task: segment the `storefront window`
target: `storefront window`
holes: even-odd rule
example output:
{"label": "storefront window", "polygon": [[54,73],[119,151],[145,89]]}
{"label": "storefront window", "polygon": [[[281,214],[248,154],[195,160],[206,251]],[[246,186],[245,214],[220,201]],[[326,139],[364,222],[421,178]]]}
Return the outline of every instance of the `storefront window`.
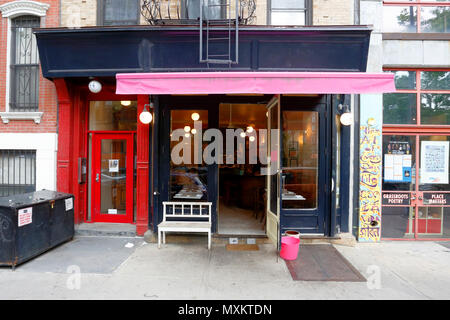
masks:
{"label": "storefront window", "polygon": [[449,149],[450,145],[450,136],[439,136],[420,136],[420,147],[421,151],[419,155],[420,162],[419,169],[419,176],[420,178],[419,191],[450,191],[449,159],[450,155]]}
{"label": "storefront window", "polygon": [[384,117],[383,120],[384,124],[416,124],[417,120],[416,109],[416,94],[412,93],[392,93],[388,94],[383,94],[383,113]]}
{"label": "storefront window", "polygon": [[403,206],[393,207],[384,206],[382,210],[382,219],[381,238],[414,238],[414,230],[413,226],[414,220],[414,207]]}
{"label": "storefront window", "polygon": [[[415,239],[428,238],[445,238],[450,237],[450,175],[449,171],[450,155],[450,135],[443,134],[439,135],[424,135],[419,133],[406,135],[383,135],[383,175],[382,210],[382,238],[411,238]],[[418,177],[415,173],[418,165]]]}
{"label": "storefront window", "polygon": [[436,206],[418,207],[418,215],[417,230],[419,238],[450,238],[450,207]]}
{"label": "storefront window", "polygon": [[283,120],[282,153],[282,208],[312,209],[317,207],[318,160],[319,126],[319,119],[318,112],[312,111],[282,111]]}
{"label": "storefront window", "polygon": [[407,124],[412,125],[450,125],[450,71],[446,70],[386,70],[386,71],[395,73],[395,82],[397,93],[388,93],[383,95],[383,123],[386,125],[403,125]]}
{"label": "storefront window", "polygon": [[[383,32],[398,32],[413,33],[417,32],[430,33],[446,33],[450,32],[450,3],[445,3],[447,1],[439,1],[444,3],[437,6],[432,2],[438,2],[431,0],[424,0],[398,1],[390,0],[388,1],[384,1],[383,12]],[[400,2],[405,2],[405,4],[398,3]]]}
{"label": "storefront window", "polygon": [[437,7],[431,6],[421,7],[421,18],[420,16],[421,24],[421,32],[434,33],[446,33],[450,32],[450,7],[442,6]]}
{"label": "storefront window", "polygon": [[[171,127],[170,131],[171,137],[171,149],[169,191],[169,201],[207,201],[208,197],[207,189],[208,181],[208,167],[203,158],[203,151],[208,142],[202,142],[200,128],[205,131],[208,127],[208,110],[171,110]],[[193,119],[193,113],[199,116],[195,124]],[[177,132],[182,133],[179,139],[174,139]],[[196,149],[199,142],[200,150]]]}
{"label": "storefront window", "polygon": [[[450,90],[450,71],[420,71],[421,83],[421,90]],[[399,89],[404,89],[402,88],[396,87]]]}
{"label": "storefront window", "polygon": [[383,32],[402,32],[409,33],[417,31],[417,8],[412,6],[383,6]]}
{"label": "storefront window", "polygon": [[91,101],[89,108],[89,130],[96,131],[135,131],[137,127],[137,101]]}
{"label": "storefront window", "polygon": [[425,124],[450,125],[450,94],[421,94],[421,123]]}
{"label": "storefront window", "polygon": [[416,165],[415,161],[416,149],[416,136],[400,135],[383,135],[383,183],[382,187],[383,191],[412,191],[415,187],[415,179]]}

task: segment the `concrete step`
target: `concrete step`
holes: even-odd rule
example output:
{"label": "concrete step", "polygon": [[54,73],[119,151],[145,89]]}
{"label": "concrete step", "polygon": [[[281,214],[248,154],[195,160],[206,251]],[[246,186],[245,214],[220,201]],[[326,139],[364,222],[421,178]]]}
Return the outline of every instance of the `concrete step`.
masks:
{"label": "concrete step", "polygon": [[136,237],[136,226],[132,224],[116,223],[84,223],[75,226],[75,236],[105,236],[128,237]]}
{"label": "concrete step", "polygon": [[[230,244],[230,239],[234,240],[233,243],[238,244],[272,244],[271,240],[266,235],[250,235],[246,236],[240,235],[228,235],[212,234],[212,244],[221,244],[225,245]],[[305,235],[301,237],[301,244],[336,244],[352,246],[356,243],[354,237],[338,236],[336,237],[312,236]],[[186,243],[203,242],[207,241],[207,234],[181,233],[167,233],[166,238],[167,242],[178,243]],[[157,243],[157,234],[148,232],[144,239],[144,240],[150,243]]]}

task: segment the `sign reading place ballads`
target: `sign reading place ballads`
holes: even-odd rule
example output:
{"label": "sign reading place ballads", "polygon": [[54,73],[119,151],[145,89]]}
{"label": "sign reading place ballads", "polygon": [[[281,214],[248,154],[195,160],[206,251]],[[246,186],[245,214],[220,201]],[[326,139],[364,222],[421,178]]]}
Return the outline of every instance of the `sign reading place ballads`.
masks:
{"label": "sign reading place ballads", "polygon": [[383,193],[382,198],[382,204],[385,205],[410,205],[410,194],[408,193]]}

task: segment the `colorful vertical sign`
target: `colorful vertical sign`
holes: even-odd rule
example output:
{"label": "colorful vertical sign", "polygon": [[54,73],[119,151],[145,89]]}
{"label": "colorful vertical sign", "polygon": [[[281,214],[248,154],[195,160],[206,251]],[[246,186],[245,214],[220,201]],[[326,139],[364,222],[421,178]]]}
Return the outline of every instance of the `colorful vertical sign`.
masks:
{"label": "colorful vertical sign", "polygon": [[358,240],[362,242],[375,242],[380,240],[381,232],[381,198],[382,166],[382,95],[361,95],[360,114],[360,190],[359,198],[360,204],[360,210],[358,232]]}

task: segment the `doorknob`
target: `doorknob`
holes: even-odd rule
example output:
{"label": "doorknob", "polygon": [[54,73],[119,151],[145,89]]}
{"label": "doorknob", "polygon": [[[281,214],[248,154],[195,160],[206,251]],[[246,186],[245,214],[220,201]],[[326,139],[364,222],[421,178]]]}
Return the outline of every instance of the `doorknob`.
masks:
{"label": "doorknob", "polygon": [[96,176],[96,182],[99,182],[99,173],[97,173]]}

